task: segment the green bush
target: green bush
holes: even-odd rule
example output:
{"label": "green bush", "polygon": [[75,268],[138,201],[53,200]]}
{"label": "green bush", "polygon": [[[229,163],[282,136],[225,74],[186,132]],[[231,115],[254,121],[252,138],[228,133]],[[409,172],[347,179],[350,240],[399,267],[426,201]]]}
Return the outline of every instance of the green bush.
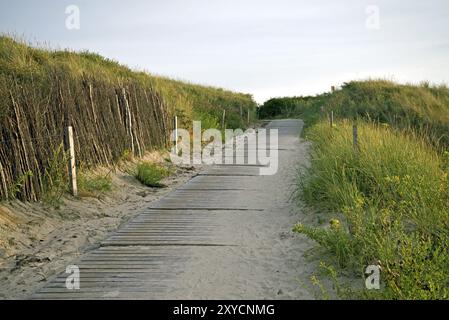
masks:
{"label": "green bush", "polygon": [[135,177],[143,184],[150,187],[164,187],[164,185],[160,182],[163,178],[167,177],[170,173],[167,169],[158,165],[148,162],[144,162],[137,165]]}
{"label": "green bush", "polygon": [[281,117],[288,117],[301,115],[309,105],[309,100],[314,99],[311,97],[286,97],[282,98],[273,98],[268,100],[260,107],[259,112],[259,117],[263,119]]}

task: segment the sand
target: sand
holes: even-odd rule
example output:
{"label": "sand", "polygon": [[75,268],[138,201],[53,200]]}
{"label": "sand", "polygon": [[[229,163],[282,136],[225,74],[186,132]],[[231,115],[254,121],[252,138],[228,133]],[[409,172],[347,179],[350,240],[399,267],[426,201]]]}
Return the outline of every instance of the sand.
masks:
{"label": "sand", "polygon": [[[70,196],[63,196],[61,208],[57,208],[41,203],[25,203],[18,201],[0,204],[0,299],[19,299],[26,298],[48,279],[63,269],[74,260],[85,252],[97,247],[101,240],[139,213],[151,203],[187,181],[198,172],[198,167],[174,167],[175,172],[163,181],[165,188],[148,188],[124,171],[133,164],[129,163],[112,174],[113,190],[98,197],[84,197],[77,199]],[[146,156],[145,160],[162,162],[167,155],[155,153]]]}

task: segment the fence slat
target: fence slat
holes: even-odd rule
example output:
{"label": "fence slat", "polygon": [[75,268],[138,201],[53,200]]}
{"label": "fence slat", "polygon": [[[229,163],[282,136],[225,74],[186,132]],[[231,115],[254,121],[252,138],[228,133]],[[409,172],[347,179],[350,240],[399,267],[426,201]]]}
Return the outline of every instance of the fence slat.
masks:
{"label": "fence slat", "polygon": [[69,154],[68,167],[70,186],[70,190],[73,196],[77,196],[78,195],[77,188],[77,177],[76,173],[75,152],[73,134],[73,127],[69,125],[66,129],[66,150]]}
{"label": "fence slat", "polygon": [[174,116],[174,127],[173,134],[174,150],[176,155],[178,155],[178,120],[177,116]]}

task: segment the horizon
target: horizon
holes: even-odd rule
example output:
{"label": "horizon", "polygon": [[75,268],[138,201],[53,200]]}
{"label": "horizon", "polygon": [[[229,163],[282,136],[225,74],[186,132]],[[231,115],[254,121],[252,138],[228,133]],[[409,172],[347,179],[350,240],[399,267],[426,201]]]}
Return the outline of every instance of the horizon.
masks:
{"label": "horizon", "polygon": [[[343,5],[323,0],[313,4],[285,0],[275,3],[270,1],[224,2],[191,1],[187,4],[175,0],[168,3],[136,1],[132,7],[126,7],[118,1],[62,1],[57,4],[47,0],[36,3],[29,0],[20,0],[10,4],[0,3],[0,33],[17,35],[30,43],[42,44],[56,50],[63,48],[78,52],[87,50],[117,62],[135,71],[143,71],[155,75],[252,95],[259,104],[271,98],[289,96],[311,96],[330,91],[331,86],[340,87],[343,83],[356,80],[383,79],[403,84],[418,84],[425,81],[438,85],[449,83],[449,29],[445,27],[449,10],[449,5],[441,0],[425,3],[414,1],[404,4],[382,1],[359,1],[347,0]],[[67,23],[74,11],[67,9],[73,4],[79,9],[79,27],[70,29]]]}
{"label": "horizon", "polygon": [[[85,52],[87,53],[100,55],[103,59],[107,59],[123,67],[128,68],[133,72],[142,72],[154,77],[167,78],[171,80],[178,81],[195,85],[214,88],[237,93],[253,95],[249,92],[238,91],[231,89],[212,85],[207,83],[195,82],[188,79],[184,79],[161,74],[154,73],[149,70],[141,69],[124,64],[119,61],[112,59],[97,52],[89,51],[88,49],[76,50],[68,47],[66,48],[58,48],[49,43],[43,44],[30,42],[29,40],[20,38],[20,36],[0,33],[0,36],[4,36],[13,39],[13,40],[24,44],[33,48],[50,51],[67,51],[79,54]],[[331,87],[334,86],[335,90],[338,90],[347,83],[357,81],[386,81],[401,85],[419,86],[426,82],[431,86],[449,86],[448,82],[433,82],[426,79],[416,82],[408,81],[402,82],[395,79],[378,77],[379,78],[370,77],[366,77],[368,78],[353,79],[333,85],[326,90],[308,95],[301,95],[295,94],[286,96],[284,95],[272,96],[262,101],[255,101],[260,105],[267,101],[273,99],[289,97],[314,97],[331,92]]]}

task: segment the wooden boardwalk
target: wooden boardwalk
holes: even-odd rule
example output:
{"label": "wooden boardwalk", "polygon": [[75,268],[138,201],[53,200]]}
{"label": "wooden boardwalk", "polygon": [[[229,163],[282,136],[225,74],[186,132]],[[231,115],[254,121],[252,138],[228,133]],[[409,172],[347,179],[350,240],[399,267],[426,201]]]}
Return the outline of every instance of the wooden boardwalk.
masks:
{"label": "wooden boardwalk", "polygon": [[[267,128],[279,128],[279,155],[280,161],[278,173],[272,176],[260,176],[258,165],[222,165],[209,167],[184,185],[153,204],[103,241],[98,249],[92,250],[73,263],[80,268],[80,290],[68,290],[65,285],[68,274],[62,272],[47,283],[33,295],[31,299],[155,299],[178,298],[256,298],[273,297],[271,291],[277,280],[262,283],[257,287],[245,289],[245,285],[251,286],[251,273],[259,268],[261,272],[266,272],[267,267],[258,262],[251,254],[258,250],[269,259],[271,250],[268,238],[272,230],[274,237],[284,226],[287,231],[292,220],[288,212],[292,206],[287,201],[291,178],[295,175],[295,158],[302,122],[295,120],[272,121]],[[227,270],[242,261],[242,272],[247,264],[247,275],[234,285],[228,282],[235,277]],[[285,213],[288,219],[278,218],[284,225],[276,227],[272,220],[273,214]],[[299,298],[303,293],[292,286],[290,290]],[[278,259],[283,264],[282,257],[273,252],[273,259]],[[243,263],[244,258],[254,259],[254,263]],[[219,284],[214,290],[214,283]],[[297,262],[291,261],[292,266]]]}

